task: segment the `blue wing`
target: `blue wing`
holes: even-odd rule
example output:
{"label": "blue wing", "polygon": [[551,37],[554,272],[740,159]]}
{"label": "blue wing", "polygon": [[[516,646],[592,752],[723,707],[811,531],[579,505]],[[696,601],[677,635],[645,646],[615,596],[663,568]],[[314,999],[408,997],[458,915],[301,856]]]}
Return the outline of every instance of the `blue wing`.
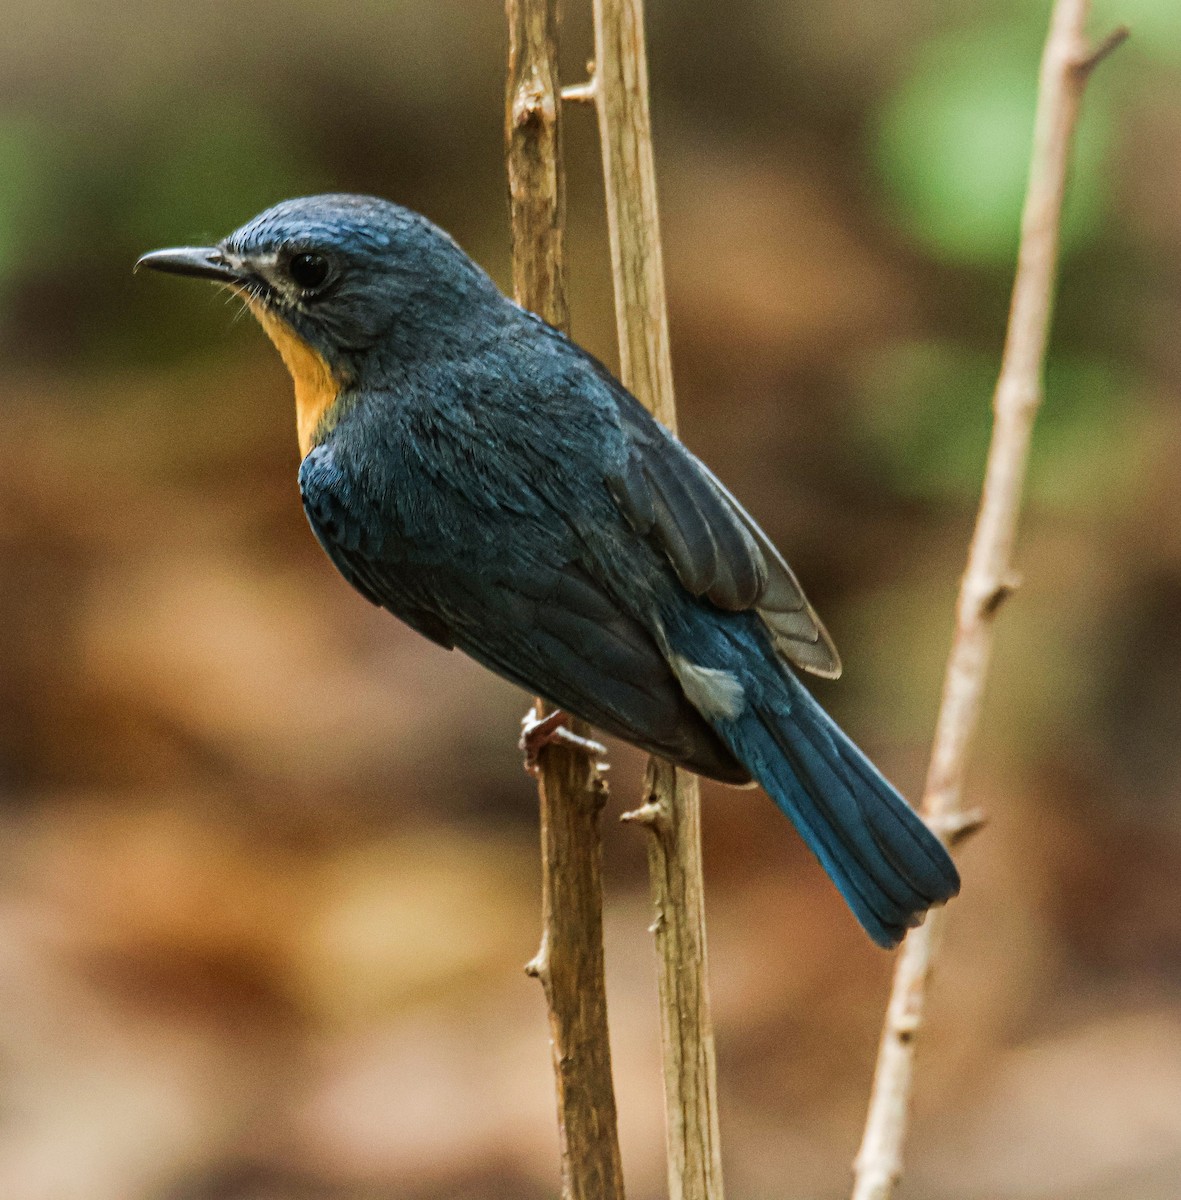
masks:
{"label": "blue wing", "polygon": [[684,588],[727,611],[757,610],[783,659],[802,669],[827,678],[839,677],[841,665],[835,646],[790,568],[762,530],[706,466],[650,417],[632,396],[606,376],[615,389],[622,427],[627,437],[627,454],[621,468],[607,480],[617,503],[637,533],[652,538],[667,556]]}

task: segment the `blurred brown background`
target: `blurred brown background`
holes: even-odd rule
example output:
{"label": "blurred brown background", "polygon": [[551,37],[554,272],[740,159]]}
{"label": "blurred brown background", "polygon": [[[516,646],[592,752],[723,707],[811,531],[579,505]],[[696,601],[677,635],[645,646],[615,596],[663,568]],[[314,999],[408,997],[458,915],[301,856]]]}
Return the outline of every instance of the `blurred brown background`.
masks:
{"label": "blurred brown background", "polygon": [[[509,273],[502,155],[503,13],[496,2],[10,0],[0,58],[0,823],[0,1196],[7,1200],[539,1200],[556,1194],[556,1146],[543,998],[520,969],[537,947],[535,799],[514,747],[521,695],[419,638],[351,593],[316,548],[298,506],[291,386],[263,336],[210,289],[129,272],[139,252],[216,238],[280,197],[326,189],[372,191],[424,210],[505,282]],[[1071,204],[1047,405],[1039,428],[1019,558],[1026,584],[1006,612],[970,791],[992,822],[969,848],[924,1042],[905,1195],[916,1200],[1163,1200],[1181,1195],[1181,527],[1181,8],[1172,0],[1103,0],[1096,23],[1131,22],[1134,41],[1100,71],[1089,94]],[[793,561],[842,649],[848,672],[820,696],[911,797],[919,791],[987,436],[989,394],[1001,345],[1046,4],[1012,0],[650,2],[653,99],[682,433],[749,505]],[[731,1200],[841,1197],[858,1137],[891,961],[863,936],[787,824],[761,794],[708,787],[705,834],[725,1156]],[[641,837],[613,820],[636,797],[637,756],[618,750],[608,820],[608,961],[625,1164],[633,1200],[664,1189],[654,971]],[[575,109],[567,118],[574,334],[611,362],[614,331],[593,117]],[[569,79],[589,57],[588,15],[569,0]]]}

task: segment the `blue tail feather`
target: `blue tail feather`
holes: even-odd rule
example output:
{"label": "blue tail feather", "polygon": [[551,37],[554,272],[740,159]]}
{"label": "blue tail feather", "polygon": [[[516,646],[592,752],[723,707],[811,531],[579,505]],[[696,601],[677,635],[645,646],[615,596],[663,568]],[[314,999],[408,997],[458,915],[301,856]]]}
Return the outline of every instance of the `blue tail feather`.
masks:
{"label": "blue tail feather", "polygon": [[797,829],[833,880],[860,923],[879,946],[894,947],[930,906],[946,901],[959,891],[959,875],[946,850],[901,796],[793,677],[784,671],[785,690],[775,686],[772,694],[719,732]]}

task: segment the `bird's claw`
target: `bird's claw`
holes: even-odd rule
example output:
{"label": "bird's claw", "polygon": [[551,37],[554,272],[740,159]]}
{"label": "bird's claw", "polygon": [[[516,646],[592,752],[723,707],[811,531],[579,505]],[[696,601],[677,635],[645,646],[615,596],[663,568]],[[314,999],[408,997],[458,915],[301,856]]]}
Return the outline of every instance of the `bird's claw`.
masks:
{"label": "bird's claw", "polygon": [[[537,776],[539,772],[539,753],[546,746],[557,742],[580,749],[595,758],[602,759],[607,753],[607,748],[600,742],[576,734],[567,727],[569,715],[561,710],[556,710],[544,717],[539,716],[536,706],[533,706],[522,720],[522,732],[518,745],[524,756],[524,768],[530,775]],[[605,763],[597,762],[598,769],[605,769]]]}

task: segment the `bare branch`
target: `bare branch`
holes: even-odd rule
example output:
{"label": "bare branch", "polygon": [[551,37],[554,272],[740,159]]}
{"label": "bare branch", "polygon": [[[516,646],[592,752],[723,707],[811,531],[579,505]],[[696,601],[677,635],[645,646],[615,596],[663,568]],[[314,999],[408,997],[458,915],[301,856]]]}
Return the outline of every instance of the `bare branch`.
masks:
{"label": "bare branch", "polygon": [[[698,786],[696,779],[655,758],[649,764],[646,801],[629,818],[648,829],[650,878],[656,913],[653,929],[658,952],[670,1190],[670,1200],[723,1200],[717,1109],[715,1056],[708,990]],[[675,410],[649,110],[642,0],[595,0],[595,95],[603,157],[622,380],[660,421],[675,429]]]}
{"label": "bare branch", "polygon": [[[624,1195],[611,1067],[603,959],[600,814],[607,790],[593,759],[595,744],[566,739],[543,747],[537,754],[541,824],[543,888],[542,939],[538,953],[525,969],[542,983],[548,1005],[558,1109],[563,1200],[623,1200]],[[514,288],[517,301],[563,330],[569,325],[564,276],[564,186],[556,63],[558,26],[555,0],[506,0],[510,37],[506,106],[506,137],[513,243]],[[569,722],[574,734],[586,734],[580,722]],[[538,701],[537,714],[543,716],[546,708]]]}
{"label": "bare branch", "polygon": [[[994,402],[995,419],[979,513],[959,596],[957,618],[922,808],[931,825],[952,845],[981,825],[980,816],[962,812],[963,783],[969,749],[976,730],[993,641],[994,617],[1015,584],[1011,564],[1033,424],[1042,398],[1042,380],[1053,305],[1061,217],[1070,153],[1084,87],[1094,66],[1124,40],[1127,31],[1117,31],[1092,51],[1085,40],[1088,0],[1056,0],[1042,62],[1033,150],[1008,330]],[[907,939],[897,964],[878,1056],[866,1127],[854,1170],[853,1200],[889,1200],[900,1176],[913,1076],[915,1041],[924,1019],[926,989],[947,911],[937,910]]]}

